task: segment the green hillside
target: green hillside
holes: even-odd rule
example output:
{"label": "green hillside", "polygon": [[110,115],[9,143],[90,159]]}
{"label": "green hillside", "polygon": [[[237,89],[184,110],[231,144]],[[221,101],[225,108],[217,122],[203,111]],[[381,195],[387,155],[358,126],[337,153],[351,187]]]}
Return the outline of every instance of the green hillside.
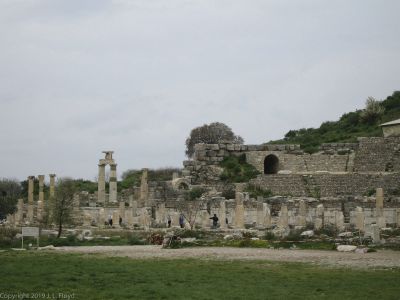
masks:
{"label": "green hillside", "polygon": [[348,142],[355,142],[358,137],[382,136],[382,132],[379,124],[394,120],[400,118],[400,91],[395,91],[392,95],[381,101],[377,101],[371,97],[367,99],[366,108],[343,114],[338,121],[329,121],[322,123],[319,128],[304,128],[297,130],[291,130],[285,134],[284,139],[267,142],[274,144],[300,144],[303,150],[309,153],[318,152],[318,147],[323,143]]}

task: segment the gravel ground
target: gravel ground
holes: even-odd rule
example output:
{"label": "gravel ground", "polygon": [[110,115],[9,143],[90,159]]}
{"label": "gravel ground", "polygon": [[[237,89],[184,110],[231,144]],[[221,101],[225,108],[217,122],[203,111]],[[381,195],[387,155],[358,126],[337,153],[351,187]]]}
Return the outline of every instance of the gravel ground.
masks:
{"label": "gravel ground", "polygon": [[355,253],[348,253],[333,251],[309,250],[266,249],[244,248],[216,247],[203,247],[176,249],[162,249],[161,246],[79,246],[77,247],[56,247],[57,251],[79,253],[93,253],[115,257],[128,257],[134,259],[169,259],[194,258],[220,260],[263,260],[293,262],[304,262],[327,266],[359,268],[387,268],[400,267],[400,251],[381,250],[377,252],[363,254]]}

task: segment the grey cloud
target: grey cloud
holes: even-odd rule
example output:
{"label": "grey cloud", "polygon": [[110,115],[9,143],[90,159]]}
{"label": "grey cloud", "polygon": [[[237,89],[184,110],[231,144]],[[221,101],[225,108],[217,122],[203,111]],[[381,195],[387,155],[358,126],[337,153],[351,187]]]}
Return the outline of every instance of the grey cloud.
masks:
{"label": "grey cloud", "polygon": [[363,107],[366,96],[384,98],[399,87],[400,69],[400,22],[397,16],[400,6],[399,1],[327,1],[305,0],[299,1],[179,0],[47,1],[1,1],[0,6],[0,67],[0,153],[0,176],[15,176],[22,179],[31,174],[55,172],[61,175],[91,178],[96,176],[98,159],[104,149],[114,149],[120,172],[129,168],[179,166],[184,158],[184,142],[192,127],[219,120],[230,126],[249,143],[259,143],[282,137],[289,129],[317,126],[323,121],[337,119],[342,113]]}

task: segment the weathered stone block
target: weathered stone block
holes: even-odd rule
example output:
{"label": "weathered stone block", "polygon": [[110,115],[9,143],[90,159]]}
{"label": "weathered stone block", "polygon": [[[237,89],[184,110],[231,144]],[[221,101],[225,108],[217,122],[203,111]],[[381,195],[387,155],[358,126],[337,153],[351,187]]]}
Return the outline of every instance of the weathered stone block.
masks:
{"label": "weathered stone block", "polygon": [[227,150],[230,151],[234,151],[234,145],[232,144],[227,144],[226,147]]}

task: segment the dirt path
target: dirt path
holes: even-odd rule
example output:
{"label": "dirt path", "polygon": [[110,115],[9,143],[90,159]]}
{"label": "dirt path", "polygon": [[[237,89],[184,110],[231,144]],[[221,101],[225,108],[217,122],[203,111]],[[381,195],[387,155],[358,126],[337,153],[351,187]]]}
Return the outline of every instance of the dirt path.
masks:
{"label": "dirt path", "polygon": [[400,267],[400,252],[384,250],[372,253],[361,254],[355,253],[346,253],[334,251],[306,250],[284,250],[266,249],[244,248],[216,247],[205,247],[174,249],[163,249],[159,246],[80,246],[78,247],[57,247],[57,251],[81,253],[96,253],[108,256],[128,257],[135,259],[167,259],[194,258],[224,260],[264,260],[277,261],[304,262],[332,266],[339,266],[357,268],[385,268]]}

